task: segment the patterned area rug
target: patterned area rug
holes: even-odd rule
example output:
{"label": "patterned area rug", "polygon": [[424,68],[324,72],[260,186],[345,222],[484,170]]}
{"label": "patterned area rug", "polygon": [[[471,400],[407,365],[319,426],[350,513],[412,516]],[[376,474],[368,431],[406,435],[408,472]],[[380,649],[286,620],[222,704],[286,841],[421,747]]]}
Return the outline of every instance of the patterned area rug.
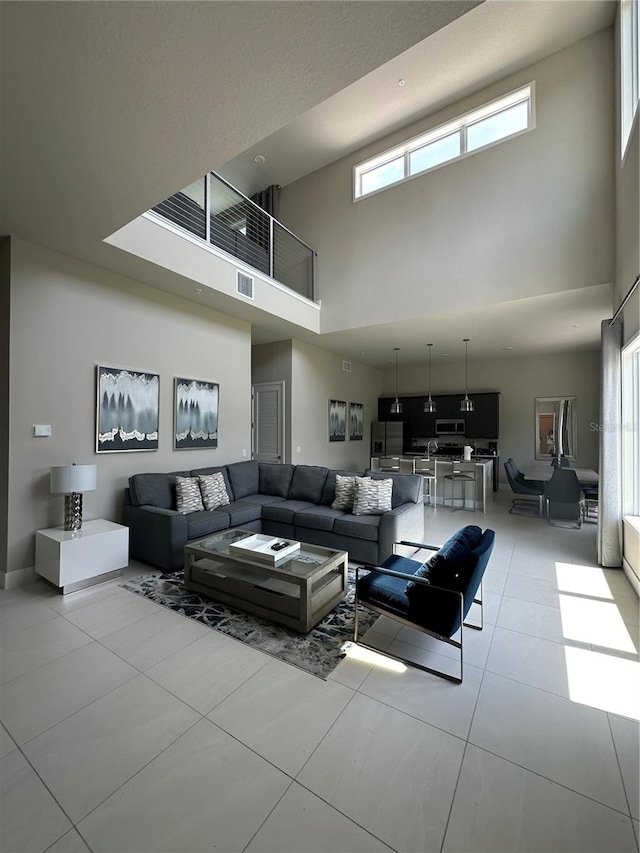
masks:
{"label": "patterned area rug", "polygon": [[[294,631],[243,612],[187,589],[183,583],[183,571],[158,575],[145,575],[120,585],[125,589],[149,599],[182,615],[186,616],[325,680],[344,656],[341,646],[353,637],[354,597],[355,572],[349,568],[349,592],[344,600],[306,635]],[[361,636],[376,620],[378,615],[361,607],[359,620]]]}

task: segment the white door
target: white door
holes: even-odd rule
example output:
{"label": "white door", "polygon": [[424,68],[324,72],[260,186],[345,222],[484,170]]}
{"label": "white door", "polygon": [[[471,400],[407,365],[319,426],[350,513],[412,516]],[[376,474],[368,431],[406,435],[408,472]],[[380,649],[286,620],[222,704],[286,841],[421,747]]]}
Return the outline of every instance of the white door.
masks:
{"label": "white door", "polygon": [[252,458],[258,461],[283,463],[284,437],[284,382],[255,383],[252,388]]}

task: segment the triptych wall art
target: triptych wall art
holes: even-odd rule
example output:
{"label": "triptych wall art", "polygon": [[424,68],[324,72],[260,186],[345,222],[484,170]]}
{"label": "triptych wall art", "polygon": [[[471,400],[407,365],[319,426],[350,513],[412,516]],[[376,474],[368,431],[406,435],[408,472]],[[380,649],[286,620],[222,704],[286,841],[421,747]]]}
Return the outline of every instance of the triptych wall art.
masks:
{"label": "triptych wall art", "polygon": [[[96,449],[98,453],[157,450],[159,441],[159,375],[127,369],[97,366]],[[218,425],[219,383],[175,377],[174,383],[174,450],[213,448],[218,447]]]}
{"label": "triptych wall art", "polygon": [[[347,436],[347,401],[329,399],[329,442],[345,441]],[[363,439],[364,423],[364,404],[349,402],[348,407],[349,440],[356,441]]]}

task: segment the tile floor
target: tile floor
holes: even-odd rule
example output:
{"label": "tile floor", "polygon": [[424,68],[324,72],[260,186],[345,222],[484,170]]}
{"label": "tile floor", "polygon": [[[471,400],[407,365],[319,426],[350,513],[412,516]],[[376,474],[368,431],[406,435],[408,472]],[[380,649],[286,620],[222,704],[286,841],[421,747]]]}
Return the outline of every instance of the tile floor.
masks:
{"label": "tile floor", "polygon": [[[481,633],[466,631],[465,681],[461,687],[411,667],[401,674],[346,657],[326,683],[121,589],[116,581],[62,598],[41,582],[19,589],[0,591],[0,849],[6,853],[46,851],[64,853],[134,851],[289,853],[349,853],[353,851],[524,851],[621,853],[638,849],[640,676],[638,599],[621,571],[599,569],[595,561],[596,526],[588,523],[580,530],[553,529],[540,519],[508,516],[509,493],[502,493],[484,518],[467,512],[425,509],[426,541],[440,543],[466,522],[495,528],[496,546],[485,579],[485,628]],[[381,618],[370,634],[380,648],[453,666],[451,648]],[[138,576],[144,568],[133,563],[125,574]]]}

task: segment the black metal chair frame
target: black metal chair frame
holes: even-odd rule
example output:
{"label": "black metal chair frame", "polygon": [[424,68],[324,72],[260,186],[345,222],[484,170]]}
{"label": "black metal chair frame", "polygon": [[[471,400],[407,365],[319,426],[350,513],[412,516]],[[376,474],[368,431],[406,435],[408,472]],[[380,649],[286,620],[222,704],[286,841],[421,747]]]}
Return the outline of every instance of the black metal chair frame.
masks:
{"label": "black metal chair frame", "polygon": [[[480,624],[476,625],[464,621],[464,596],[462,592],[435,586],[427,579],[377,566],[366,564],[362,566],[356,566],[355,591],[354,643],[393,660],[399,660],[409,665],[459,684],[463,682],[463,643],[464,627],[479,631],[484,628],[482,589],[482,580],[479,586],[480,598],[473,598],[473,603],[480,605]],[[390,618],[407,627],[415,629],[447,644],[459,649],[460,677],[421,664],[399,655],[391,655],[358,639],[358,607],[360,603],[358,595],[358,576],[361,570],[371,571],[417,583],[427,588],[436,589],[458,598],[460,611],[460,641],[434,632],[383,607],[367,602],[362,605],[373,611]],[[400,545],[435,551],[439,550],[438,546],[403,541],[393,545]]]}

